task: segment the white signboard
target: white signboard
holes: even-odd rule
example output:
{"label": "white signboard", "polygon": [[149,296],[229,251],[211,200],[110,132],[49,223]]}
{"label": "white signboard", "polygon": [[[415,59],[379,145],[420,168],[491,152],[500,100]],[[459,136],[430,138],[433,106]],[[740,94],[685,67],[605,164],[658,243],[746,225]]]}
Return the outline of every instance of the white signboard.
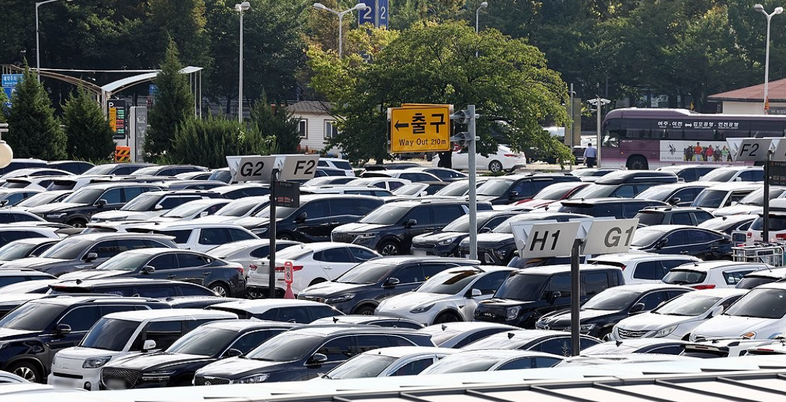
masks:
{"label": "white signboard", "polygon": [[242,156],[238,162],[236,170],[232,180],[236,182],[257,181],[270,181],[272,170],[274,167],[276,160],[276,156]]}
{"label": "white signboard", "polygon": [[519,248],[519,256],[524,258],[559,257],[570,256],[572,247],[576,239],[580,224],[579,222],[549,223],[545,223],[541,222],[532,224],[527,235],[523,242],[523,247]]}
{"label": "white signboard", "polygon": [[521,251],[523,248],[534,224],[545,223],[557,223],[557,221],[552,219],[547,220],[524,220],[515,222],[510,224],[517,250]]}
{"label": "white signboard", "polygon": [[582,254],[586,255],[595,254],[623,253],[629,251],[632,240],[638,225],[638,217],[632,219],[600,220],[593,222],[585,239]]}
{"label": "white signboard", "polygon": [[767,152],[771,144],[772,140],[768,138],[745,138],[737,144],[736,141],[728,141],[731,148],[737,147],[735,154],[735,161],[765,161],[767,156]]}
{"label": "white signboard", "polygon": [[284,161],[279,176],[279,180],[307,180],[314,177],[319,158],[318,154],[306,155],[295,154],[291,155],[283,155]]}
{"label": "white signboard", "polygon": [[778,162],[786,162],[786,142],[779,138],[772,139],[772,144],[770,148],[774,151],[771,156],[771,160]]}

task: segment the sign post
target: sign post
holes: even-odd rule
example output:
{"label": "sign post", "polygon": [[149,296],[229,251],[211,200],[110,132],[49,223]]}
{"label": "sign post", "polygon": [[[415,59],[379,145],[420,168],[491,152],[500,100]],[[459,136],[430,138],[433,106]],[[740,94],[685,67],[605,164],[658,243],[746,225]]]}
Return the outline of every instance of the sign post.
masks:
{"label": "sign post", "polygon": [[771,169],[773,164],[780,164],[772,161],[786,161],[786,144],[781,145],[782,141],[778,138],[745,138],[740,141],[740,139],[728,140],[729,148],[734,156],[734,161],[747,161],[764,162],[764,188],[762,238],[762,242],[769,243],[769,228],[770,224],[769,211],[770,197]]}
{"label": "sign post", "polygon": [[293,282],[293,265],[291,261],[286,261],[284,264],[284,280],[286,284],[286,290],[284,296],[285,299],[295,299],[293,291],[291,285]]}

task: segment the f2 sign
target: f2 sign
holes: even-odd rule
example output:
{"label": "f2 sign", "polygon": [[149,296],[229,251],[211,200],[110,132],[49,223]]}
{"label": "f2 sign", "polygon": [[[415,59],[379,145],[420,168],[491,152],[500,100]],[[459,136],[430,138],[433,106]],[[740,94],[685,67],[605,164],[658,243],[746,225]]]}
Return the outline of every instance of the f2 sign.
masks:
{"label": "f2 sign", "polygon": [[319,155],[315,154],[311,155],[285,155],[284,161],[280,171],[279,178],[281,180],[307,180],[314,177],[319,158]]}
{"label": "f2 sign", "polygon": [[638,218],[633,219],[601,220],[593,222],[586,237],[582,253],[582,255],[616,253],[623,253],[629,251],[632,240],[638,225]]}
{"label": "f2 sign", "polygon": [[767,153],[773,140],[766,138],[745,138],[740,142],[730,140],[732,139],[727,140],[732,154],[736,156],[733,160],[737,161],[765,161],[767,158]]}
{"label": "f2 sign", "polygon": [[580,222],[550,223],[545,223],[541,221],[534,223],[530,222],[523,225],[519,224],[512,226],[514,237],[518,234],[521,241],[517,240],[517,245],[519,245],[519,257],[526,258],[559,257],[569,256],[580,226]]}

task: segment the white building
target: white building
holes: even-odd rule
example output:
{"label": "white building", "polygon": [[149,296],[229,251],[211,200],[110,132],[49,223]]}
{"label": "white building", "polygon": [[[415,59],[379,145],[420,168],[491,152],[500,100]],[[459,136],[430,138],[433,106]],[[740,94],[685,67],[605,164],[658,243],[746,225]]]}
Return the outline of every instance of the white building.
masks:
{"label": "white building", "polygon": [[[294,117],[300,119],[300,135],[301,139],[300,144],[302,152],[309,151],[320,151],[327,147],[326,141],[337,133],[335,123],[335,119],[329,112],[331,105],[329,102],[316,101],[301,101],[287,106],[287,110],[292,113]],[[329,151],[330,154],[338,155],[340,151],[334,148]]]}

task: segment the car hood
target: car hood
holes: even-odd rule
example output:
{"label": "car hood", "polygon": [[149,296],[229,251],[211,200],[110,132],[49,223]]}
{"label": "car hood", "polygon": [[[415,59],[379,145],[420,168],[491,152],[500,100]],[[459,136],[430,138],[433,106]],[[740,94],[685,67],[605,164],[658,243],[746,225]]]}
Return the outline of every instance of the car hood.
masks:
{"label": "car hood", "polygon": [[390,225],[375,224],[367,223],[349,223],[336,227],[334,231],[345,233],[352,233],[359,232],[364,233],[376,231],[383,228],[389,227]]}
{"label": "car hood", "polygon": [[482,306],[495,307],[508,307],[519,306],[527,304],[534,302],[535,301],[522,301],[510,299],[494,298],[478,302],[478,307]]}
{"label": "car hood", "polygon": [[417,244],[419,243],[423,244],[428,243],[437,243],[449,239],[453,239],[464,236],[468,235],[464,233],[454,232],[434,232],[417,236],[412,239],[413,244]]}
{"label": "car hood", "polygon": [[[206,216],[193,219],[192,221],[195,225],[199,224],[210,223],[230,223],[228,222],[234,223],[242,219],[247,219],[248,217],[241,218],[237,217],[229,216],[218,216],[212,215],[210,216]],[[252,218],[255,219],[260,219],[258,218]]]}
{"label": "car hood", "polygon": [[[262,227],[267,228],[269,225],[269,218],[249,217],[237,219],[231,222],[247,229]],[[283,219],[277,219],[277,222],[281,222]]]}
{"label": "car hood", "polygon": [[210,376],[240,378],[247,372],[260,373],[278,371],[276,370],[287,366],[292,362],[274,362],[240,358],[229,358],[212,363],[197,371],[197,375],[206,376]]}
{"label": "car hood", "polygon": [[111,356],[113,357],[126,352],[116,351],[86,347],[77,346],[64,349],[57,353],[57,360],[63,359],[82,360],[88,358],[100,356]]}
{"label": "car hood", "polygon": [[[569,311],[547,316],[543,320],[547,325],[564,326],[570,326],[571,315]],[[605,310],[581,310],[579,315],[580,317],[580,323],[594,319],[619,313],[619,311]]]}
{"label": "car hood", "polygon": [[755,339],[765,339],[770,337],[771,335],[783,332],[783,328],[778,319],[773,319],[753,317],[740,317],[724,315],[720,315],[704,322],[695,328],[692,335],[709,339],[714,338],[737,338],[744,334],[752,331],[756,333]]}
{"label": "car hood", "polygon": [[171,366],[202,361],[212,361],[216,359],[206,356],[187,354],[177,354],[171,353],[160,352],[156,353],[140,354],[123,358],[107,364],[107,367],[123,368],[144,371],[152,369],[157,369],[161,366]]}
{"label": "car hood", "polygon": [[114,277],[130,273],[129,271],[111,270],[106,270],[86,269],[82,270],[64,274],[58,278],[62,280],[93,279],[107,278]]}
{"label": "car hood", "polygon": [[[478,244],[492,244],[504,242],[506,243],[511,241],[514,239],[512,234],[508,233],[482,233],[477,235],[477,240]],[[462,240],[461,246],[469,246],[469,238]]]}
{"label": "car hood", "polygon": [[75,203],[71,203],[60,202],[54,203],[38,206],[30,209],[29,212],[36,214],[44,214],[52,212],[58,212],[58,211],[84,207],[90,204]]}
{"label": "car hood", "polygon": [[648,313],[644,313],[629,317],[622,320],[618,323],[619,327],[626,330],[637,331],[654,330],[693,321],[700,319],[701,316],[685,316],[667,315]]}
{"label": "car hood", "polygon": [[24,338],[38,333],[40,331],[21,330],[6,328],[0,328],[0,340],[12,340],[18,338]]}
{"label": "car hood", "polygon": [[35,257],[30,257],[7,262],[3,264],[3,268],[37,268],[46,266],[51,265],[56,265],[70,262],[72,260],[60,259],[47,258]]}
{"label": "car hood", "polygon": [[299,294],[306,296],[319,296],[330,295],[348,292],[364,286],[368,286],[370,284],[353,284],[334,282],[324,282],[307,287]]}
{"label": "car hood", "polygon": [[407,292],[409,293],[400,294],[383,300],[379,305],[379,310],[389,309],[393,310],[403,308],[413,308],[417,306],[440,302],[457,296],[451,295],[423,292]]}
{"label": "car hood", "polygon": [[762,213],[764,207],[752,205],[735,205],[733,206],[725,207],[717,209],[712,214],[717,217],[734,215],[745,214],[757,214]]}
{"label": "car hood", "polygon": [[98,221],[102,220],[109,221],[132,220],[145,220],[151,217],[159,215],[164,212],[154,211],[141,212],[133,211],[124,211],[118,210],[116,211],[106,211],[102,212],[92,215],[91,219]]}

